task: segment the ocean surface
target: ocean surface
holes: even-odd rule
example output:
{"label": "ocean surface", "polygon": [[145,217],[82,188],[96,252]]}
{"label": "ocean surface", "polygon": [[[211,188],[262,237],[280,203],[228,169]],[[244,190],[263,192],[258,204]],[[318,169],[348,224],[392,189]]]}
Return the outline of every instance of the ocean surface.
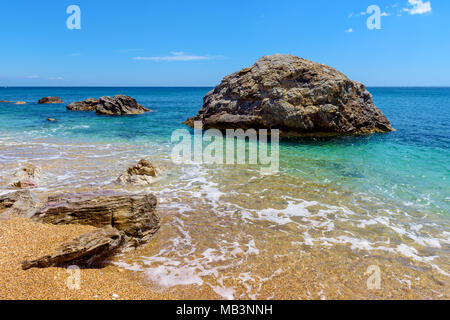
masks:
{"label": "ocean surface", "polygon": [[[158,196],[162,227],[155,241],[132,257],[119,258],[115,263],[143,274],[153,285],[165,290],[186,286],[204,288],[223,298],[312,298],[367,297],[374,293],[367,290],[365,272],[369,265],[379,265],[385,276],[383,289],[401,296],[405,287],[413,291],[416,297],[448,297],[450,265],[450,88],[369,88],[375,103],[388,117],[396,131],[391,133],[352,137],[282,139],[280,145],[280,173],[263,176],[256,165],[222,165],[174,164],[171,160],[171,135],[175,129],[189,129],[181,123],[196,114],[202,104],[202,98],[212,88],[0,88],[0,100],[26,101],[26,106],[0,102],[0,193],[6,193],[10,178],[22,163],[33,163],[42,167],[42,185],[35,191],[43,196],[58,192],[70,192],[120,187],[113,183],[119,174],[145,156],[161,169],[161,178],[145,190],[127,188],[131,192],[151,191]],[[75,112],[66,110],[65,105],[38,105],[37,101],[44,96],[58,96],[67,103],[114,94],[127,94],[152,111],[144,115],[120,117],[99,116],[92,112]],[[46,118],[55,118],[58,122],[48,122]]]}

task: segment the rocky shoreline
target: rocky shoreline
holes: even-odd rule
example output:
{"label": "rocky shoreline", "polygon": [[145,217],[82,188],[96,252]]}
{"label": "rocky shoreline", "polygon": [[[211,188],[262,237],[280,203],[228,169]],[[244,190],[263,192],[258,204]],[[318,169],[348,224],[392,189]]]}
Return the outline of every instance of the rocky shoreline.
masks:
{"label": "rocky shoreline", "polygon": [[[157,212],[157,199],[153,194],[143,193],[132,194],[124,192],[105,190],[99,190],[87,193],[67,194],[60,194],[48,197],[43,203],[29,190],[38,186],[40,169],[29,165],[19,169],[20,176],[18,182],[12,183],[11,188],[23,189],[0,196],[0,219],[10,219],[17,216],[28,218],[32,221],[46,224],[61,225],[88,225],[96,228],[95,230],[81,235],[70,242],[62,244],[53,254],[22,262],[22,268],[26,270],[35,267],[40,268],[74,265],[88,267],[99,265],[107,258],[119,252],[123,252],[143,245],[152,239],[160,227],[160,218]],[[138,164],[130,168],[118,178],[117,183],[133,183],[137,181],[140,186],[152,184],[148,177],[156,178],[156,170],[150,162],[142,159]]]}

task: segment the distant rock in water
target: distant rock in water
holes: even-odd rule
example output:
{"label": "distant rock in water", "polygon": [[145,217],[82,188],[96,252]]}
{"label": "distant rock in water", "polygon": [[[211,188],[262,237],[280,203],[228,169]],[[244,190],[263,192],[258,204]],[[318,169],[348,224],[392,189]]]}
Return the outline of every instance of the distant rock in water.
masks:
{"label": "distant rock in water", "polygon": [[0,103],[11,103],[11,101],[3,100],[1,100]]}
{"label": "distant rock in water", "polygon": [[373,103],[372,97],[363,84],[352,81],[343,74],[328,66],[316,63],[291,55],[275,55],[262,57],[252,66],[225,77],[219,85],[205,96],[203,106],[195,117],[188,119],[185,123],[193,127],[195,121],[200,121],[204,128],[216,128],[220,129],[235,128],[256,128],[279,129],[283,135],[360,134],[383,132],[388,132],[393,130],[389,121]]}
{"label": "distant rock in water", "polygon": [[44,97],[38,101],[38,104],[62,104],[65,102],[58,97]]}
{"label": "distant rock in water", "polygon": [[156,169],[148,160],[142,159],[136,165],[131,167],[117,179],[117,182],[124,185],[129,185],[142,186],[149,185],[153,182],[157,175]]}
{"label": "distant rock in water", "polygon": [[150,111],[150,110],[137,103],[135,99],[131,97],[123,95],[115,95],[114,97],[110,97],[106,96],[100,98],[98,103],[96,107],[96,113],[103,115],[129,115],[142,114]]}
{"label": "distant rock in water", "polygon": [[53,118],[47,118],[47,121],[52,122],[56,122],[57,120]]}
{"label": "distant rock in water", "polygon": [[86,100],[72,103],[65,107],[69,110],[74,111],[95,111],[97,105],[99,101],[98,99],[90,98],[89,98]]}
{"label": "distant rock in water", "polygon": [[18,101],[14,103],[17,105],[22,105],[26,104],[26,102],[22,101]]}

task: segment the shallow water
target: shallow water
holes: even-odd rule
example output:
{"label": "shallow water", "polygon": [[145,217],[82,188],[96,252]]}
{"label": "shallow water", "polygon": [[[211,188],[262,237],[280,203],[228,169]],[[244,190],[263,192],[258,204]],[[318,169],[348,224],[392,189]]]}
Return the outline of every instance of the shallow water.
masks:
{"label": "shallow water", "polygon": [[[132,192],[151,191],[158,196],[163,227],[150,245],[117,259],[116,263],[143,273],[149,282],[162,290],[180,290],[184,288],[205,288],[223,298],[305,298],[448,297],[448,276],[450,272],[450,219],[449,152],[450,89],[432,89],[372,88],[375,103],[388,117],[397,131],[389,134],[340,138],[283,140],[280,146],[280,172],[276,175],[262,175],[255,165],[176,165],[170,159],[170,137],[173,130],[184,127],[181,123],[197,111],[208,88],[2,88],[0,92],[0,100],[25,100],[27,105],[0,104],[0,192],[7,192],[6,186],[14,171],[24,162],[36,163],[42,170],[42,186],[35,191],[43,197],[56,192],[81,191],[103,188],[120,188],[112,182],[129,166],[145,156],[163,170],[162,177],[146,190],[127,188]],[[121,117],[102,117],[89,112],[70,112],[62,105],[37,105],[36,101],[46,95],[56,95],[68,103],[88,98],[120,93],[130,95],[155,112],[139,116]],[[381,268],[382,285],[380,290],[368,290],[366,282],[369,276],[365,274],[370,264]],[[197,298],[202,290],[192,289],[185,297]],[[57,123],[46,122],[47,117],[57,118]]]}

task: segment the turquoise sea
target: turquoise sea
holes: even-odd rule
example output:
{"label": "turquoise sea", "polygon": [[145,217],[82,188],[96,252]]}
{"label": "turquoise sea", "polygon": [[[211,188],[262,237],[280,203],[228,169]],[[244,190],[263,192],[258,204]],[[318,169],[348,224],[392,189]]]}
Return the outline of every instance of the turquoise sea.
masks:
{"label": "turquoise sea", "polygon": [[[148,255],[137,257],[131,262],[117,262],[122,265],[147,274],[150,280],[165,288],[186,285],[208,285],[223,298],[259,298],[264,292],[248,279],[264,278],[261,273],[235,269],[244,261],[250,267],[260,263],[257,257],[274,256],[274,250],[290,258],[295,247],[304,252],[318,248],[344,247],[356,254],[368,252],[408,259],[429,269],[431,273],[447,277],[450,271],[450,88],[369,88],[375,103],[388,117],[396,131],[391,133],[351,137],[282,139],[280,146],[280,173],[274,176],[260,176],[255,166],[238,166],[176,165],[170,162],[171,135],[174,130],[187,127],[181,123],[195,114],[202,105],[202,98],[211,88],[0,88],[0,100],[26,101],[26,106],[0,102],[0,192],[7,192],[8,179],[21,162],[33,162],[43,167],[43,184],[36,192],[46,193],[81,190],[108,186],[121,171],[144,156],[160,165],[164,172],[163,178],[149,189],[158,195],[163,219],[172,227],[161,230],[158,244],[149,249]],[[74,112],[66,110],[65,105],[38,105],[37,101],[44,96],[58,96],[67,103],[114,94],[130,95],[153,112],[137,116],[117,117],[99,116],[91,112]],[[287,271],[274,263],[270,273],[278,276]],[[280,239],[280,248],[266,245],[269,239]],[[46,118],[56,118],[57,122],[48,122]],[[242,279],[236,285],[231,279]],[[243,258],[236,254],[239,250],[243,252]],[[261,230],[269,230],[265,236]]]}

